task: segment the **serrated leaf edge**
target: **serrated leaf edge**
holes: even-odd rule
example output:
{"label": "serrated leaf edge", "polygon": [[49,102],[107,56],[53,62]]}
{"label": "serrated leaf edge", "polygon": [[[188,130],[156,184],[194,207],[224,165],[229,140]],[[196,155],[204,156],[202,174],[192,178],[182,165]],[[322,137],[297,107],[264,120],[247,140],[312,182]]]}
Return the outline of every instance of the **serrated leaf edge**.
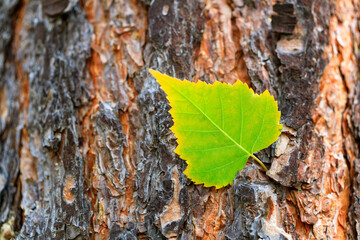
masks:
{"label": "serrated leaf edge", "polygon": [[[188,172],[191,168],[192,164],[189,164],[187,159],[183,159],[180,152],[180,148],[183,143],[181,139],[178,136],[178,132],[176,128],[176,121],[170,129],[174,134],[177,139],[178,146],[175,148],[174,152],[177,154],[184,160],[188,163],[188,167],[185,169],[184,174],[196,184],[204,184],[205,187],[210,187],[214,186],[218,189],[232,183],[231,181],[227,184],[216,186],[218,185],[208,185],[195,177],[190,177]],[[270,98],[274,103],[278,110],[278,105],[273,96],[266,90],[260,94],[254,93],[253,89],[249,88],[247,84],[242,82],[238,79],[233,85],[226,83],[222,83],[217,81],[213,84],[209,84],[205,82],[201,81],[195,83],[185,79],[181,82],[186,81],[186,84],[189,84],[195,86],[196,84],[203,85],[212,85],[214,86],[224,84],[232,88],[238,85],[245,85],[250,91],[252,95],[256,97],[260,97],[264,96]],[[168,85],[181,95],[197,108],[213,125],[229,139],[237,146],[241,149],[251,157],[252,157],[259,162],[261,162],[253,153],[251,154],[225,132],[215,123],[195,104],[191,100],[185,96],[174,87],[168,83]],[[163,85],[165,80],[160,80],[156,76],[158,75],[166,77],[164,78],[169,78],[173,81],[179,81],[179,79],[161,73],[153,69],[149,69],[149,71],[159,84],[162,90],[165,92],[167,100],[168,100],[171,107],[171,103],[169,97],[166,93]],[[278,128],[278,134],[273,140],[267,147],[277,140],[281,132],[283,125],[279,123]],[[276,122],[280,122],[281,112],[277,111],[278,114]],[[168,111],[172,116],[173,107]]]}

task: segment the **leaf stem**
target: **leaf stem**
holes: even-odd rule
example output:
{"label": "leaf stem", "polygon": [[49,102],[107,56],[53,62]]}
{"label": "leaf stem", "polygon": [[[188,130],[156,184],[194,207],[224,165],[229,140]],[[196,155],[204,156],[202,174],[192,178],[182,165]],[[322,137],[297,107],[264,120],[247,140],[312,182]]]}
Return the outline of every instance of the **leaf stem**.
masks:
{"label": "leaf stem", "polygon": [[253,154],[249,155],[256,160],[262,167],[266,172],[268,171],[267,167],[260,161],[262,160],[260,160]]}

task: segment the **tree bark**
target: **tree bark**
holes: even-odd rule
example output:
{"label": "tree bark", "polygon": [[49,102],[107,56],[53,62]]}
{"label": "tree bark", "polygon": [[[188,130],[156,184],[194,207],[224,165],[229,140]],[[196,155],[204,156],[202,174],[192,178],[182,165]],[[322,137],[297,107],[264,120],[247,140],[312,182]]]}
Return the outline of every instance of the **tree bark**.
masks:
{"label": "tree bark", "polygon": [[[347,0],[337,1],[316,0],[304,1],[202,0],[82,0],[4,0],[0,5],[0,239],[280,239],[360,239],[360,76],[359,72],[360,52],[360,2]],[[259,165],[251,160],[236,176],[233,184],[217,190],[193,184],[183,173],[187,164],[175,154],[176,139],[169,129],[173,124],[165,94],[148,72],[149,67],[175,77],[195,81],[234,83],[238,79],[249,84],[258,94],[268,89],[278,102],[284,127],[278,141],[256,155],[270,168],[265,174]]]}

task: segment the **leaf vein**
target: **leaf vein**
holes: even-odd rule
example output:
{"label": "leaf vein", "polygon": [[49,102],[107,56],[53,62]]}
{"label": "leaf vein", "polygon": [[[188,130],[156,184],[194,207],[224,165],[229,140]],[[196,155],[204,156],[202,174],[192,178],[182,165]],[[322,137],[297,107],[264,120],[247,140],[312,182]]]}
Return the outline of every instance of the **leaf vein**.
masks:
{"label": "leaf vein", "polygon": [[224,146],[211,148],[199,149],[194,149],[190,151],[186,151],[187,153],[194,152],[199,152],[208,151],[217,150],[221,149],[228,148],[236,146],[237,145],[228,145]]}

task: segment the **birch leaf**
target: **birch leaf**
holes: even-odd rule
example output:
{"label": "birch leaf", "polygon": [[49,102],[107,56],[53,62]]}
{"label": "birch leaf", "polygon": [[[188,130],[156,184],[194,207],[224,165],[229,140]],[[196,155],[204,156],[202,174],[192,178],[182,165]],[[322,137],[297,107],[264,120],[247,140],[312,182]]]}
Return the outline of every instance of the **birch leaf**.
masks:
{"label": "birch leaf", "polygon": [[171,128],[177,138],[178,145],[175,151],[182,159],[186,160],[188,166],[184,173],[197,184],[203,184],[207,187],[214,186],[218,188],[231,184],[237,172],[243,169],[249,157],[253,157],[266,169],[259,159],[254,156],[254,152],[264,149],[277,140],[281,130],[280,118],[277,103],[267,90],[260,95],[256,94],[244,83],[238,81],[233,85],[217,82],[211,85],[201,81],[194,83],[173,78],[154,70],[149,70],[166,93],[171,107],[170,113],[173,118],[174,124]]}

